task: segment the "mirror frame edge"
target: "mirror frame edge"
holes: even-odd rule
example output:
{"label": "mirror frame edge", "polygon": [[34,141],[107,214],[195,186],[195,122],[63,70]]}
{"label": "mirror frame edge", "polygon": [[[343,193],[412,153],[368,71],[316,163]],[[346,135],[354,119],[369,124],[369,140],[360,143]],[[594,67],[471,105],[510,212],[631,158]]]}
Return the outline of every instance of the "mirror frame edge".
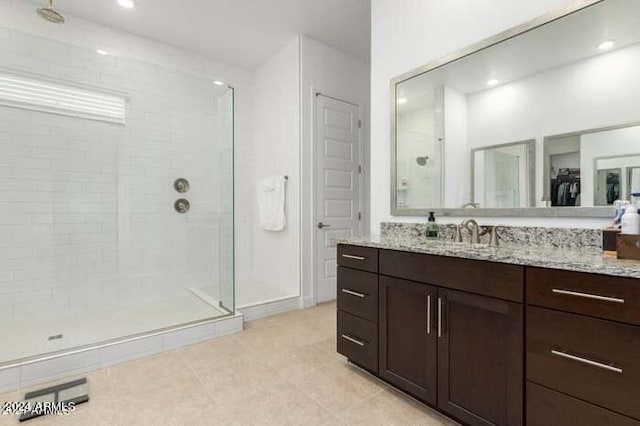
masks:
{"label": "mirror frame edge", "polygon": [[613,207],[574,207],[569,210],[561,207],[538,207],[502,209],[478,208],[451,208],[401,209],[397,207],[397,152],[396,123],[397,119],[396,86],[400,83],[497,44],[574,13],[603,2],[607,0],[574,0],[569,3],[545,14],[524,23],[501,32],[471,45],[443,56],[433,61],[402,74],[390,80],[390,113],[391,117],[390,138],[390,212],[391,216],[425,216],[431,211],[440,216],[467,216],[470,209],[475,217],[565,217],[588,218],[611,218]]}

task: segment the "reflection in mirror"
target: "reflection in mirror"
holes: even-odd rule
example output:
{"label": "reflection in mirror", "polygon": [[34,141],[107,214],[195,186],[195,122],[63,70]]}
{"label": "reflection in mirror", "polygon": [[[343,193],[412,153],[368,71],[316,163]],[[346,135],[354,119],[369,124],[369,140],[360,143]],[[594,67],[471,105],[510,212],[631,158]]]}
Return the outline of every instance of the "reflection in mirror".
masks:
{"label": "reflection in mirror", "polygon": [[621,177],[622,169],[618,168],[615,169],[599,168],[604,166],[599,162],[596,171],[595,192],[594,197],[596,206],[612,206],[616,200],[620,200]]}
{"label": "reflection in mirror", "polygon": [[[640,156],[640,135],[631,136],[640,121],[640,0],[604,0],[519,34],[520,30],[483,43],[476,51],[453,54],[454,60],[436,63],[394,79],[392,86],[392,194],[391,207],[394,215],[422,215],[433,209],[457,209],[474,203],[480,206],[473,214],[481,217],[483,208],[559,207],[547,215],[572,215],[575,207],[590,208],[589,213],[605,217],[612,214],[609,208],[593,209],[599,206],[611,206],[610,197],[629,198],[631,176],[638,180],[639,171],[629,169],[634,165],[595,165],[598,158]],[[538,158],[526,168],[515,154],[493,149],[501,145],[528,140],[534,141]],[[538,215],[541,209],[533,209],[526,214]],[[615,187],[616,175],[619,182],[617,193]]]}
{"label": "reflection in mirror", "polygon": [[484,148],[478,148],[473,151],[473,162],[472,166],[473,174],[473,204],[479,208],[510,208],[533,207],[535,194],[535,140]]}
{"label": "reflection in mirror", "polygon": [[[640,167],[629,167],[628,170],[629,194],[636,194],[640,193]],[[640,165],[640,160],[639,163]]]}
{"label": "reflection in mirror", "polygon": [[400,86],[397,93],[396,136],[398,141],[396,154],[397,158],[397,205],[401,208],[409,208],[422,209],[433,207],[442,207],[442,187],[443,183],[442,160],[442,130],[439,125],[442,108],[442,90],[438,89],[422,92],[411,87],[412,82],[408,82]]}
{"label": "reflection in mirror", "polygon": [[545,199],[554,207],[580,206],[584,207],[605,206],[613,206],[615,201],[621,199],[630,200],[630,195],[635,192],[633,188],[634,180],[640,183],[640,177],[636,169],[640,170],[640,125],[629,125],[598,129],[593,129],[567,135],[553,136],[545,138],[544,153],[546,192]]}

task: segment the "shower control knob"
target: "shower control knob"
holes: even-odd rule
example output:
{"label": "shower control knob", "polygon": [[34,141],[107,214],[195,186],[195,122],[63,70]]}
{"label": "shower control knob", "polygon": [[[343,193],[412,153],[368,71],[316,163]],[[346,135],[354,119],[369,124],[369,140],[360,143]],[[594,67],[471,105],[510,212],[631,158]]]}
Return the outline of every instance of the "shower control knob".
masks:
{"label": "shower control knob", "polygon": [[188,180],[183,178],[180,178],[175,180],[174,185],[174,189],[179,193],[186,193],[190,188],[190,184]]}
{"label": "shower control knob", "polygon": [[190,208],[190,203],[188,200],[184,199],[178,199],[174,204],[174,208],[178,213],[183,214],[188,212]]}

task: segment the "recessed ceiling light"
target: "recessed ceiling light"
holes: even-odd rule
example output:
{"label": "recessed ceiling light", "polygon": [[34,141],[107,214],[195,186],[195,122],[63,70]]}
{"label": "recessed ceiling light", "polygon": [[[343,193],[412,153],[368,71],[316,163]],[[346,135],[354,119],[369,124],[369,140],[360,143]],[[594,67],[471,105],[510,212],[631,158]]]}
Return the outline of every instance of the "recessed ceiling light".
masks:
{"label": "recessed ceiling light", "polygon": [[486,84],[491,87],[495,86],[500,82],[497,79],[493,78],[491,79],[489,79]]}
{"label": "recessed ceiling light", "polygon": [[105,50],[101,49],[96,49],[96,53],[99,53],[97,54],[105,56],[109,55],[109,52]]}
{"label": "recessed ceiling light", "polygon": [[118,4],[123,7],[129,9],[131,9],[135,7],[135,5],[134,0],[117,0]]}
{"label": "recessed ceiling light", "polygon": [[402,105],[402,104],[406,104],[408,100],[406,99],[408,98],[398,98],[397,100],[397,104]]}
{"label": "recessed ceiling light", "polygon": [[215,83],[214,84],[219,86],[223,86],[224,84],[224,82],[217,80],[213,82]]}
{"label": "recessed ceiling light", "polygon": [[611,40],[608,40],[601,43],[597,46],[599,50],[605,50],[609,49],[614,46],[615,42]]}

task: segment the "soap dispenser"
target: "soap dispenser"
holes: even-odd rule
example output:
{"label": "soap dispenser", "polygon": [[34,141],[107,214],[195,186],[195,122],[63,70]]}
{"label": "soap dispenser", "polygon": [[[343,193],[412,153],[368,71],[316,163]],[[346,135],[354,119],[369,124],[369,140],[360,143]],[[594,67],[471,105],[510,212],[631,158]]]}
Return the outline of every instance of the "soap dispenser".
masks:
{"label": "soap dispenser", "polygon": [[427,223],[425,229],[427,238],[437,238],[438,236],[438,226],[436,222],[435,213],[436,212],[429,212],[428,222]]}

